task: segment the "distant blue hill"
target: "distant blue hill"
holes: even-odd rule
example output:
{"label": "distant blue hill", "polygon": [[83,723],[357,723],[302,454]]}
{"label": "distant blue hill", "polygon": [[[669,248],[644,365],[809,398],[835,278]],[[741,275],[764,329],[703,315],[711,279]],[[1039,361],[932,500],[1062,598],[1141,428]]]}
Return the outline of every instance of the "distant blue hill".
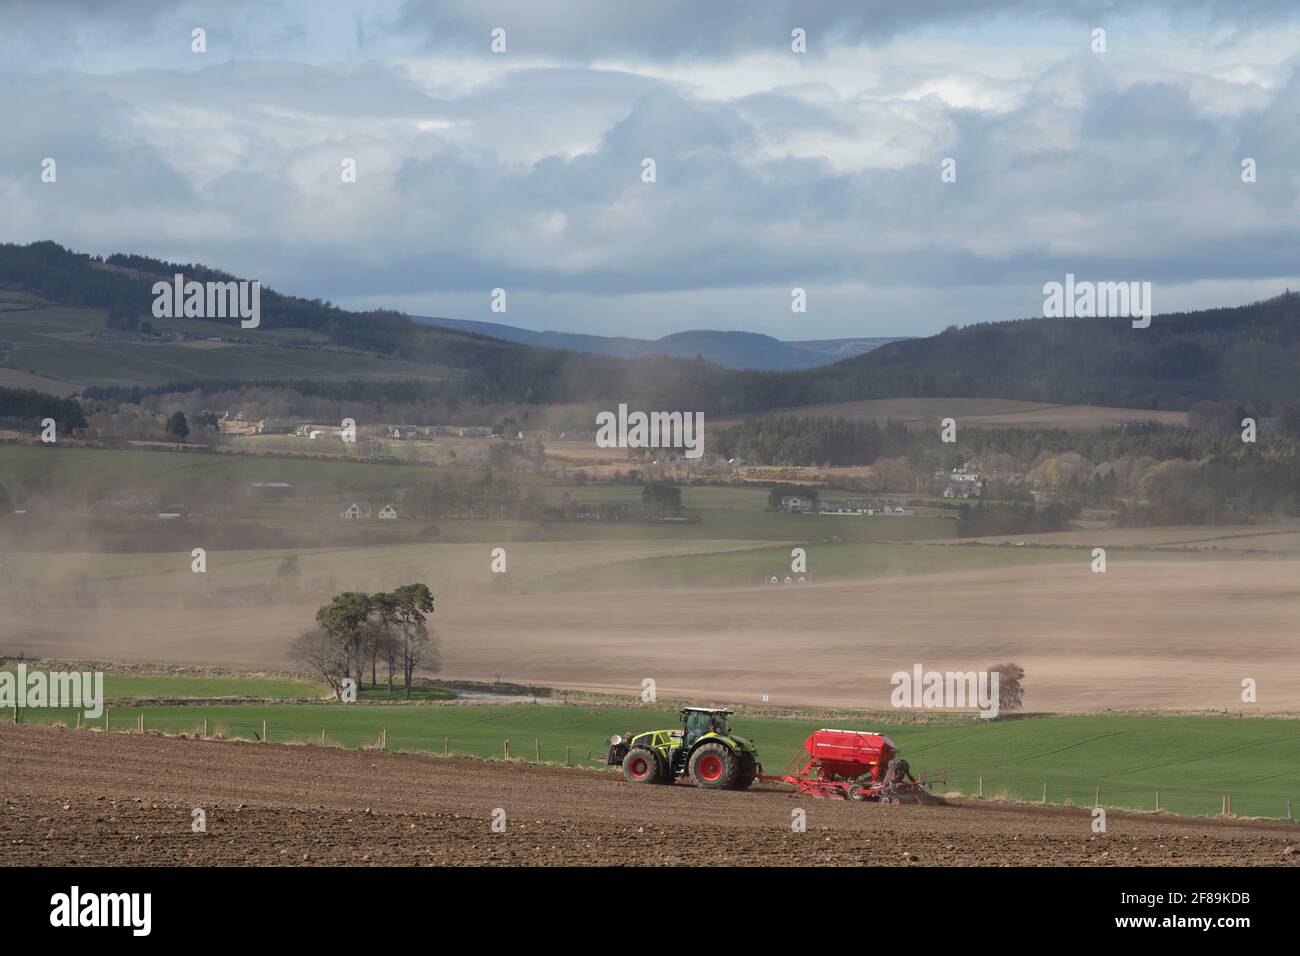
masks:
{"label": "distant blue hill", "polygon": [[785,342],[764,334],[747,332],[700,330],[677,333],[653,340],[549,331],[536,331],[496,323],[411,315],[414,322],[483,335],[511,342],[547,348],[631,358],[655,355],[703,359],[731,369],[789,370],[819,367],[859,355],[899,339],[882,337]]}

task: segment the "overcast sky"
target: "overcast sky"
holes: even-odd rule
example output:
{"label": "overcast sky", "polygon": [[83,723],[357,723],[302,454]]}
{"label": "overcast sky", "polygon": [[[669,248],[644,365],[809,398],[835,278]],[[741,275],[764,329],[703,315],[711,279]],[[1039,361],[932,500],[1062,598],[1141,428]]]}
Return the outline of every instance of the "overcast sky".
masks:
{"label": "overcast sky", "polygon": [[[1241,303],[1300,286],[1300,5],[1290,0],[1058,2],[844,0],[390,0],[365,4],[263,0],[160,4],[149,0],[0,0],[0,241],[54,240],[81,252],[133,252],[209,264],[296,295],[551,330],[652,337],[692,328],[747,329],[787,339],[932,333],[948,325],[1042,314],[1042,285],[1072,272],[1080,279],[1152,281],[1155,311]],[[791,314],[793,287],[807,289],[808,313]],[[507,313],[489,310],[495,287],[507,289]],[[194,28],[206,29],[207,53],[191,52]],[[40,181],[44,158],[57,161],[57,182]],[[944,158],[956,159],[956,183],[940,181]],[[491,52],[492,29],[505,29],[506,53]],[[793,29],[806,30],[807,53],[791,51]],[[343,159],[356,159],[356,183],[341,181]],[[643,159],[655,159],[657,182],[642,183]],[[1242,182],[1244,158],[1256,160],[1257,182]],[[1094,28],[1105,28],[1106,53],[1092,52]]]}

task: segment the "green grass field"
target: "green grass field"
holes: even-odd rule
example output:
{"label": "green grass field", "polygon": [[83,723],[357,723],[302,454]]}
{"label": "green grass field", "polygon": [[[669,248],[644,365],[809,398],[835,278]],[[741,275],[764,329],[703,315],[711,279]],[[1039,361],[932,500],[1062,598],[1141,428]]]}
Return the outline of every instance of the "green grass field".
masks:
{"label": "green grass field", "polygon": [[99,340],[85,337],[84,333],[103,330],[103,311],[67,308],[45,308],[0,313],[0,338],[13,344],[4,357],[6,366],[60,380],[88,384],[148,385],[209,378],[215,379],[405,377],[414,378],[445,377],[448,370],[433,366],[392,360],[362,354],[312,348],[286,348],[286,344],[318,344],[319,337],[305,336],[298,330],[244,330],[232,326],[188,320],[150,319],[158,331],[184,331],[194,335],[249,338],[268,343],[260,345]]}
{"label": "green grass field", "polygon": [[[852,581],[891,576],[945,573],[1078,562],[1083,567],[1092,559],[1089,550],[1077,548],[1025,548],[982,546],[944,547],[892,542],[803,542],[812,582]],[[528,591],[585,591],[634,588],[741,587],[763,583],[772,572],[790,573],[791,547],[761,547],[718,554],[674,555],[607,563],[591,567],[557,572],[527,584]],[[1128,561],[1180,561],[1225,560],[1225,554],[1213,552],[1164,552],[1110,549],[1107,559],[1112,566]],[[1237,560],[1270,560],[1268,555],[1230,555]]]}
{"label": "green grass field", "polygon": [[[1286,817],[1287,799],[1300,799],[1300,721],[1241,718],[1098,715],[1027,718],[995,721],[946,720],[924,725],[892,725],[885,721],[832,718],[833,725],[888,733],[915,770],[924,770],[935,780],[946,770],[948,785],[935,788],[974,797],[982,784],[985,799],[1039,800],[1046,783],[1048,803],[1091,807],[1098,786],[1103,807],[1154,810],[1157,790],[1162,809],[1178,814],[1213,815],[1220,811],[1222,794],[1231,793],[1237,816]],[[318,742],[324,729],[327,743],[347,747],[374,746],[382,729],[389,730],[389,749],[500,757],[509,738],[511,757],[563,763],[567,754],[574,765],[602,766],[605,743],[612,734],[675,725],[676,712],[645,709],[596,708],[559,705],[410,706],[307,704],[109,708],[110,729],[134,730],[138,713],[144,713],[146,729],[178,733],[200,730],[207,719],[210,734],[258,740],[266,720],[270,742]],[[755,739],[767,772],[780,772],[807,734],[828,721],[741,717],[734,720],[735,731]],[[68,711],[28,710],[21,721],[73,723],[75,716]]]}
{"label": "green grass field", "polygon": [[[120,673],[109,671],[104,674],[104,695],[107,700],[151,698],[199,699],[229,697],[310,699],[322,697],[322,686],[304,681],[273,678],[226,676],[222,677]],[[15,672],[14,666],[6,666],[1,671]]]}
{"label": "green grass field", "polygon": [[303,493],[327,494],[333,496],[381,485],[410,484],[427,480],[438,471],[434,466],[382,463],[336,459],[266,458],[187,451],[93,449],[12,444],[0,446],[0,474],[8,481],[38,480],[52,490],[149,495],[178,482],[227,479],[240,485],[254,481],[286,481]]}

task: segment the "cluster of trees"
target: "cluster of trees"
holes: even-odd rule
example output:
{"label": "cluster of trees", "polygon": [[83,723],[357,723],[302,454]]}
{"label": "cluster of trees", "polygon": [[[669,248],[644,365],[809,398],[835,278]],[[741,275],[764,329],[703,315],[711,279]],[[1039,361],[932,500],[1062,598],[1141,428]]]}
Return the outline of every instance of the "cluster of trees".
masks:
{"label": "cluster of trees", "polygon": [[105,317],[104,323],[106,328],[116,331],[138,331],[147,335],[152,335],[154,331],[153,323],[149,320],[141,320],[133,307],[120,303],[111,307]]}
{"label": "cluster of trees", "polygon": [[401,586],[390,592],[369,593],[352,591],[340,593],[317,611],[315,626],[291,642],[289,656],[319,676],[338,698],[342,693],[345,680],[351,678],[360,687],[369,664],[371,688],[377,686],[377,667],[380,660],[386,664],[388,692],[393,693],[396,675],[400,673],[405,695],[409,700],[414,672],[420,668],[437,672],[441,664],[438,646],[427,624],[427,616],[434,610],[434,598],[426,584],[415,583]]}
{"label": "cluster of trees", "polygon": [[0,422],[23,428],[36,428],[44,418],[53,418],[60,432],[76,427],[85,427],[87,423],[81,404],[74,398],[61,398],[34,390],[0,387]]}
{"label": "cluster of trees", "polygon": [[824,465],[837,466],[870,465],[879,457],[906,454],[914,441],[906,426],[900,422],[887,421],[883,427],[874,421],[851,421],[844,418],[779,415],[748,420],[736,426],[718,430],[710,436],[713,450],[727,458],[743,458],[756,464],[769,465]]}
{"label": "cluster of trees", "polygon": [[768,510],[773,511],[780,510],[783,498],[790,496],[805,496],[811,499],[815,504],[818,500],[819,493],[817,488],[808,486],[788,484],[778,484],[771,488],[768,495],[767,504]]}
{"label": "cluster of trees", "polygon": [[[961,428],[957,444],[942,443],[938,427],[910,430],[889,421],[885,425],[783,415],[722,430],[714,441],[727,450],[745,447],[763,463],[815,465],[825,463],[871,464],[873,475],[852,483],[867,492],[938,493],[943,481],[934,477],[973,459],[980,461],[985,478],[985,499],[1030,502],[1035,488],[1070,506],[1119,507],[1130,524],[1211,523],[1230,510],[1239,518],[1252,514],[1300,516],[1300,441],[1289,432],[1300,429],[1300,403],[1280,403],[1274,429],[1259,432],[1255,444],[1242,442],[1240,419],[1252,409],[1228,403],[1226,409],[1204,402],[1192,416],[1197,427],[1149,425],[1072,431],[1034,428]],[[832,453],[792,454],[806,447],[799,439],[806,432],[817,446],[828,450],[831,438],[843,442]],[[768,506],[775,508],[784,494],[807,493],[806,487],[772,488]],[[763,458],[757,447],[782,449],[777,458]],[[1033,528],[1023,521],[1003,533],[1022,533]],[[1209,421],[1235,422],[1235,427],[1211,427]]]}
{"label": "cluster of trees", "polygon": [[[1004,454],[1020,464],[1033,461],[1045,454],[1075,453],[1094,463],[1123,458],[1186,459],[1225,458],[1253,452],[1241,439],[1241,406],[1228,405],[1227,420],[1236,420],[1236,428],[1203,428],[1204,415],[1192,416],[1202,427],[1163,425],[1072,430],[1053,428],[960,428],[957,444],[943,443],[938,426],[910,429],[900,422],[858,422],[840,418],[785,415],[758,418],[710,433],[711,447],[728,457],[741,456],[760,464],[803,466],[828,465],[873,465],[880,458],[903,457],[919,467],[955,467],[970,458]],[[1300,455],[1300,403],[1281,403],[1276,432],[1258,434],[1258,455]],[[1201,411],[1216,403],[1201,403]],[[1263,416],[1257,412],[1252,415],[1258,422]]]}
{"label": "cluster of trees", "polygon": [[646,483],[642,490],[641,503],[643,513],[653,518],[680,516],[683,510],[680,488],[670,483],[661,481],[651,481]]}

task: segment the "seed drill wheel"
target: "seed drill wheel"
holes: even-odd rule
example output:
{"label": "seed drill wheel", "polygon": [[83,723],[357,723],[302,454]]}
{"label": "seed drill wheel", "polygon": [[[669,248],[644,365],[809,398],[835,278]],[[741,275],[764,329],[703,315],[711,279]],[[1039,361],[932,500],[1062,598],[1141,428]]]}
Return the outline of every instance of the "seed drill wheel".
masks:
{"label": "seed drill wheel", "polygon": [[649,784],[658,782],[662,775],[658,754],[649,748],[641,747],[636,747],[629,750],[624,759],[622,766],[625,778],[627,782]]}
{"label": "seed drill wheel", "polygon": [[700,746],[690,757],[690,774],[696,786],[708,789],[726,789],[734,786],[739,770],[739,762],[733,752],[726,746],[716,743],[710,743]]}

